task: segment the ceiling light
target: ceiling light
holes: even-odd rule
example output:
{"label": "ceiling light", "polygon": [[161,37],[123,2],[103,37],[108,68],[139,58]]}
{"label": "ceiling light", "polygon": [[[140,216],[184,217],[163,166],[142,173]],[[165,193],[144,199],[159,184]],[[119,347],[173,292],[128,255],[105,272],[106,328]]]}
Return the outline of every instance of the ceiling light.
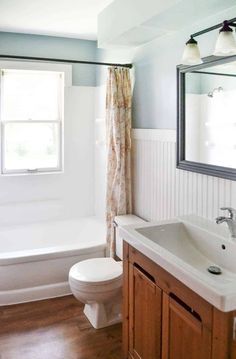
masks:
{"label": "ceiling light", "polygon": [[197,65],[202,63],[200,52],[197,41],[191,36],[187,43],[186,44],[183,54],[182,59],[182,64],[185,65]]}

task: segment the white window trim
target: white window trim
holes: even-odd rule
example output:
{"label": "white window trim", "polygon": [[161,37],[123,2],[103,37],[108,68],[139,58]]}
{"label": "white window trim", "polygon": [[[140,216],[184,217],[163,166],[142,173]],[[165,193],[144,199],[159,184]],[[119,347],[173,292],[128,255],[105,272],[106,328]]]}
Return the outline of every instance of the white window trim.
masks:
{"label": "white window trim", "polygon": [[39,62],[28,62],[5,60],[0,60],[0,68],[9,69],[25,70],[48,71],[63,72],[64,74],[65,87],[69,87],[72,86],[72,65],[66,64],[51,63]]}
{"label": "white window trim", "polygon": [[[0,133],[1,142],[0,151],[1,171],[0,175],[3,176],[36,175],[43,174],[49,174],[64,173],[64,101],[61,108],[62,112],[60,117],[62,121],[47,121],[51,123],[56,122],[59,126],[59,139],[60,143],[59,152],[59,160],[58,167],[50,168],[46,168],[18,170],[6,170],[4,163],[3,152],[4,154],[4,141],[1,140],[4,138],[4,125],[9,122],[7,121],[3,123],[1,120]],[[39,71],[47,71],[64,72],[64,88],[72,86],[72,65],[64,64],[57,64],[38,62],[7,61],[3,60],[5,61],[0,61],[0,69],[34,70]],[[21,122],[29,122],[27,121],[19,121]],[[12,123],[12,121],[8,121]]]}

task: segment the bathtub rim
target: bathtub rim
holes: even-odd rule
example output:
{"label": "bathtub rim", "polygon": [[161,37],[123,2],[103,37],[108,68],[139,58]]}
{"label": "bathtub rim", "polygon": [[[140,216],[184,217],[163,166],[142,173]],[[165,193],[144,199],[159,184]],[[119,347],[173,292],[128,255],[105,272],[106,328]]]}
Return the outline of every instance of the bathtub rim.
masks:
{"label": "bathtub rim", "polygon": [[49,247],[44,248],[19,251],[5,252],[7,256],[3,256],[0,253],[0,267],[9,265],[14,264],[20,264],[30,262],[41,261],[53,259],[66,257],[70,257],[74,255],[84,255],[99,251],[104,250],[104,255],[106,250],[106,242],[98,244],[97,242],[90,242],[88,246],[82,248],[78,246],[73,246],[69,245]]}

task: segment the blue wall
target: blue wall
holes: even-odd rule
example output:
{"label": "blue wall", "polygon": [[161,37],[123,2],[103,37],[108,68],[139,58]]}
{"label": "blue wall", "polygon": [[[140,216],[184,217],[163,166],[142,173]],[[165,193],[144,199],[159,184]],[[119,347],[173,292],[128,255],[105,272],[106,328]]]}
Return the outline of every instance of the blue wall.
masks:
{"label": "blue wall", "polygon": [[[6,33],[0,32],[0,54],[6,54],[64,58],[96,61],[117,62],[123,63],[134,62],[135,79],[133,103],[133,127],[138,128],[168,128],[172,129],[176,128],[176,113],[177,109],[176,102],[176,65],[180,63],[184,45],[190,34],[199,30],[215,24],[229,18],[236,16],[236,5],[229,10],[220,13],[216,16],[210,17],[199,22],[180,31],[155,40],[134,50],[126,49],[107,50],[97,49],[97,45],[95,41],[90,41],[55,37]],[[104,84],[107,72],[106,67],[102,67],[87,65],[73,65],[73,85],[94,86]],[[202,52],[202,56],[207,56],[213,53],[214,46],[217,36],[217,31],[199,37],[199,44]]]}
{"label": "blue wall", "polygon": [[[0,32],[0,54],[28,56],[48,57],[66,59],[76,59],[90,61],[95,61],[96,57],[97,45],[95,41],[91,41],[47,36],[31,35]],[[96,66],[77,64],[73,64],[73,85],[88,86],[96,86]]]}
{"label": "blue wall", "polygon": [[[228,10],[220,13],[216,16],[208,18],[180,31],[155,40],[137,49],[134,53],[132,61],[135,67],[135,82],[133,102],[133,127],[140,128],[161,128],[176,129],[176,114],[177,110],[176,101],[177,96],[176,79],[176,66],[180,63],[185,42],[188,40],[190,34],[225,20],[236,16],[236,6]],[[199,45],[203,56],[208,56],[212,54],[214,49],[214,45],[219,31],[214,31],[198,38]]]}

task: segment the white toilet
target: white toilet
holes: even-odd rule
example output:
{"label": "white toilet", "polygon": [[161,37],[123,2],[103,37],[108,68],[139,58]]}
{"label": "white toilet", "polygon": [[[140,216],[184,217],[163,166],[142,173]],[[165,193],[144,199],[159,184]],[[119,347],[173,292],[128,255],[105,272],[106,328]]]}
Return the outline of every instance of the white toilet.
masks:
{"label": "white toilet", "polygon": [[[85,303],[84,312],[94,328],[98,329],[121,322],[122,276],[122,261],[117,262],[112,258],[94,258],[82,261],[71,267],[69,274],[69,282],[72,293],[77,299],[83,303]],[[134,215],[124,215],[115,217],[116,233],[116,255],[121,259],[123,258],[122,251],[123,244],[122,240],[119,236],[118,231],[119,226],[124,225],[140,223],[145,221]]]}

